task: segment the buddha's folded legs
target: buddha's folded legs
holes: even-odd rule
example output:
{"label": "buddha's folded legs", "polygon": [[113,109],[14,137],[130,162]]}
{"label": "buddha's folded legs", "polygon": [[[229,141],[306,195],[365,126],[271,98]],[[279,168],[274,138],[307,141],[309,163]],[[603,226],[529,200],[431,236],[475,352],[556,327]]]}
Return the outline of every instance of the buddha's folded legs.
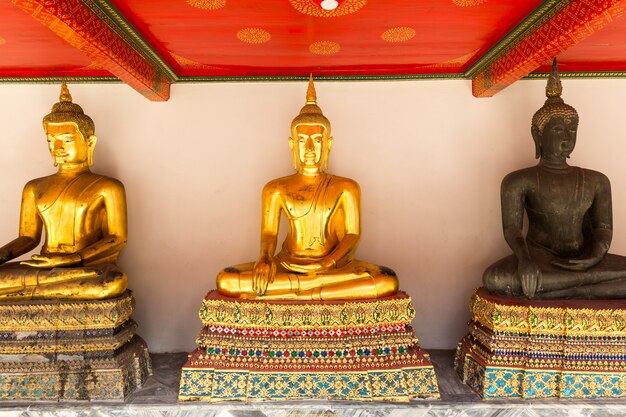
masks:
{"label": "buddha's folded legs", "polygon": [[76,267],[45,269],[38,269],[16,263],[9,263],[0,267],[0,300],[55,299],[78,299],[83,300],[112,298],[120,295],[127,289],[127,277],[115,264],[106,264],[89,267]]}
{"label": "buddha's folded legs", "polygon": [[540,298],[545,299],[575,298],[584,299],[601,299],[626,298],[626,278],[613,280],[590,285],[583,285],[578,287],[546,292],[540,295]]}
{"label": "buddha's folded legs", "polygon": [[[626,257],[612,254],[607,254],[602,261],[595,266],[585,271],[570,271],[551,265],[553,261],[565,261],[548,254],[538,249],[532,249],[531,254],[533,259],[538,265],[542,272],[542,279],[535,298],[616,298],[616,294],[609,296],[608,287],[626,284],[617,284],[621,280],[626,280]],[[522,286],[517,273],[517,258],[513,254],[491,265],[485,272],[483,276],[483,284],[491,293],[515,296],[523,295]],[[623,293],[626,294],[626,286]]]}
{"label": "buddha's folded legs", "polygon": [[217,285],[220,292],[235,297],[274,299],[333,300],[376,298],[394,294],[398,289],[398,280],[395,274],[391,269],[356,260],[345,266],[326,274],[308,275],[290,272],[279,266],[272,282],[269,283],[266,293],[260,297],[253,291],[252,282],[252,273],[253,263],[247,263],[224,269],[217,277]]}

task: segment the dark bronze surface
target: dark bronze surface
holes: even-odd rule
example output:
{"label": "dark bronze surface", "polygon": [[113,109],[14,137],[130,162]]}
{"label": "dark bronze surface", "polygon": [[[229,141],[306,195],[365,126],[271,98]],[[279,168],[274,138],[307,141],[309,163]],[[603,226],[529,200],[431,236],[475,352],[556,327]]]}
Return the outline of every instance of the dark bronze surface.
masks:
{"label": "dark bronze surface", "polygon": [[[537,156],[540,160],[538,165],[510,173],[504,178],[501,188],[501,200],[504,237],[515,254],[497,261],[486,270],[483,277],[484,286],[494,293],[537,298],[626,298],[626,257],[608,254],[612,236],[612,208],[610,183],[606,176],[598,172],[568,165],[567,161],[575,145],[579,119],[575,110],[561,99],[561,85],[554,61],[553,71],[546,89],[547,101],[534,116],[531,131],[535,143]],[[524,211],[528,219],[528,232],[524,237],[523,228]]]}

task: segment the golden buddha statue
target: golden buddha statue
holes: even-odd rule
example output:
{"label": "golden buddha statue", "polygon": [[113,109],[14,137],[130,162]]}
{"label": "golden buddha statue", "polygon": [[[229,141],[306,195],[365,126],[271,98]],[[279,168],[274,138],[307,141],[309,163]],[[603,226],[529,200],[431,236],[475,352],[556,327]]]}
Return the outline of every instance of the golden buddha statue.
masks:
{"label": "golden buddha statue", "polygon": [[[124,188],[120,181],[90,172],[90,167],[93,163],[93,153],[96,142],[94,123],[72,99],[65,82],[63,82],[59,102],[54,105],[50,114],[44,116],[43,123],[50,152],[58,172],[52,175],[32,180],[25,185],[22,196],[19,233],[17,238],[0,248],[0,281],[0,299],[9,300],[38,299],[103,299],[121,295],[127,287],[127,277],[115,266],[120,250],[126,245],[127,237],[126,205]],[[41,253],[29,260],[17,263],[3,264],[34,249],[40,242],[43,228],[45,231],[45,240]]]}
{"label": "golden buddha statue", "polygon": [[[360,237],[360,190],[356,181],[327,173],[328,159],[333,140],[330,134],[331,125],[317,104],[312,76],[309,81],[306,102],[300,113],[292,122],[289,143],[292,152],[295,174],[270,181],[262,191],[261,254],[255,263],[242,264],[224,269],[217,275],[217,286],[220,293],[233,297],[287,300],[341,300],[385,297],[398,291],[398,279],[392,269],[353,259]],[[281,251],[275,255],[281,211],[286,215],[289,229]]]}

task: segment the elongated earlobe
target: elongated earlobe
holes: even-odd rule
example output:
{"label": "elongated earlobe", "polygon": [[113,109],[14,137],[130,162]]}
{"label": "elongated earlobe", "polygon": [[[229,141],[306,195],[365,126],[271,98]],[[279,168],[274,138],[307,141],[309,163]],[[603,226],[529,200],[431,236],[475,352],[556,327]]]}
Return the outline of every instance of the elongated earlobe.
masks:
{"label": "elongated earlobe", "polygon": [[95,135],[91,135],[86,141],[88,148],[88,158],[87,163],[88,161],[88,166],[92,167],[94,162],[93,159],[93,155],[97,141],[97,137]]}
{"label": "elongated earlobe", "polygon": [[329,162],[329,156],[332,146],[333,141],[333,137],[329,137],[326,142],[327,142],[324,153],[324,170],[326,171],[328,170]]}
{"label": "elongated earlobe", "polygon": [[538,128],[535,125],[531,126],[531,132],[535,146],[535,152],[536,150],[535,158],[537,159],[541,157],[541,135]]}

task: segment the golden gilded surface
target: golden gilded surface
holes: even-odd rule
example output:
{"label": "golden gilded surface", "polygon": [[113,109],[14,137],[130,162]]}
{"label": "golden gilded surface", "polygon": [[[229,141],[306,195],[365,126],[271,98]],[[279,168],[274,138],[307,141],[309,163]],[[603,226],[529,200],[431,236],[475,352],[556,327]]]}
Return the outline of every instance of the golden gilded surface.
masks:
{"label": "golden gilded surface", "polygon": [[482,297],[475,293],[470,304],[470,310],[474,320],[494,332],[501,333],[537,333],[545,335],[581,337],[626,337],[626,309],[601,309],[557,307],[544,307],[529,305],[510,305],[498,304]]}
{"label": "golden gilded surface", "polygon": [[226,4],[226,0],[186,0],[189,5],[200,9],[209,10],[215,10],[223,8]]}
{"label": "golden gilded surface", "polygon": [[317,55],[332,55],[340,52],[341,48],[339,43],[332,41],[318,41],[310,44],[309,49],[310,52]]}
{"label": "golden gilded surface", "polygon": [[[360,239],[360,189],[356,181],[326,173],[329,155],[333,142],[330,123],[317,104],[315,90],[311,76],[306,102],[300,113],[292,122],[289,143],[292,153],[295,174],[274,180],[265,185],[262,193],[261,252],[257,261],[227,268],[218,274],[217,285],[219,293],[232,297],[257,298],[283,300],[345,300],[383,297],[397,293],[398,281],[394,272],[389,269],[354,259],[354,254]],[[288,227],[288,232],[279,253],[275,255],[281,213],[286,216]]]}
{"label": "golden gilded surface", "polygon": [[128,291],[120,297],[105,300],[85,301],[40,301],[35,303],[19,302],[10,302],[0,303],[0,331],[6,332],[29,331],[66,331],[100,329],[114,329],[128,321],[134,311],[135,301],[130,292]]}
{"label": "golden gilded surface", "polygon": [[208,297],[204,300],[199,312],[199,316],[204,326],[229,325],[251,327],[273,327],[303,329],[326,327],[336,327],[374,325],[387,325],[401,323],[409,323],[413,320],[415,313],[410,297],[400,291],[400,297],[392,297],[371,302],[348,302],[339,304],[323,303],[292,304],[265,302],[239,302],[235,300],[224,300]]}
{"label": "golden gilded surface", "polygon": [[393,43],[404,42],[409,40],[415,37],[416,33],[415,29],[408,27],[394,27],[387,30],[382,33],[381,37],[384,41]]}
{"label": "golden gilded surface", "polygon": [[89,167],[93,164],[93,153],[97,139],[94,133],[94,122],[84,114],[81,107],[73,103],[67,87],[63,82],[60,101],[54,105],[51,113],[46,116],[43,123],[49,150],[58,173],[32,180],[25,185],[22,196],[19,233],[17,238],[0,248],[0,264],[23,255],[38,246],[45,230],[45,238],[41,253],[26,261],[6,264],[0,267],[0,300],[41,299],[98,299],[114,297],[122,294],[126,290],[127,278],[115,265],[120,250],[125,246],[127,238],[126,204],[124,187],[119,181],[91,172]]}
{"label": "golden gilded surface", "polygon": [[351,14],[356,12],[367,4],[367,0],[343,0],[335,10],[326,10],[321,7],[319,1],[311,0],[288,0],[295,9],[304,14],[317,17],[323,17],[327,18]]}
{"label": "golden gilded surface", "polygon": [[245,43],[254,44],[260,44],[268,42],[272,38],[269,32],[263,29],[259,28],[245,28],[238,31],[236,35],[239,40]]}

